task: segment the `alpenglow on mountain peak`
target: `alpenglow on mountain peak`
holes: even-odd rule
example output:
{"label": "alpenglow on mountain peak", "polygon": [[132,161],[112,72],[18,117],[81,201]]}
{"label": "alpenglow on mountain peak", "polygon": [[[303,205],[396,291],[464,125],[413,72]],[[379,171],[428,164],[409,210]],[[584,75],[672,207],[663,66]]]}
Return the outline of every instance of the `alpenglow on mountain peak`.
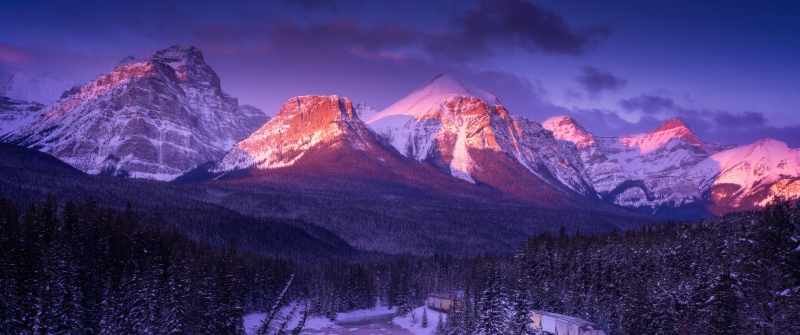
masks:
{"label": "alpenglow on mountain peak", "polygon": [[455,98],[464,98],[481,100],[491,106],[501,104],[498,98],[492,94],[463,81],[455,76],[447,74],[440,74],[424,85],[385,109],[378,114],[382,116],[395,115],[415,115],[420,116],[423,114],[440,109],[440,105]]}
{"label": "alpenglow on mountain peak", "polygon": [[126,58],[112,70],[99,76],[45,109],[28,123],[1,138],[15,144],[36,148],[52,155],[87,173],[170,180],[204,163],[221,159],[231,146],[265,123],[270,118],[260,110],[247,106],[240,106],[237,99],[221,91],[220,78],[205,61],[201,51],[195,47],[171,46],[141,60]]}

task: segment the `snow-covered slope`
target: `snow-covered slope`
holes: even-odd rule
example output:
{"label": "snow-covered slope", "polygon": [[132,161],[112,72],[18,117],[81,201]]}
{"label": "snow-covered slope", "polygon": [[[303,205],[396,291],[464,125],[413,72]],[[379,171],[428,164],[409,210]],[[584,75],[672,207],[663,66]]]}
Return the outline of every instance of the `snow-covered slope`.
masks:
{"label": "snow-covered slope", "polygon": [[685,123],[677,119],[668,120],[656,129],[647,133],[617,137],[606,137],[593,135],[571,117],[561,116],[548,119],[543,124],[556,138],[573,143],[578,147],[587,175],[595,189],[605,198],[619,205],[631,207],[648,207],[656,209],[663,205],[678,206],[696,202],[702,195],[703,190],[683,175],[685,171],[726,146],[716,144],[700,140]]}
{"label": "snow-covered slope", "polygon": [[245,139],[236,144],[225,156],[214,171],[219,172],[251,168],[265,169],[288,166],[293,164],[313,148],[321,146],[344,146],[356,150],[366,150],[378,146],[373,135],[358,117],[349,99],[336,96],[312,96],[295,97],[286,101],[277,113],[275,117]]}
{"label": "snow-covered slope", "polygon": [[29,122],[42,112],[42,110],[45,106],[39,103],[15,100],[5,97],[0,97],[0,136],[1,136],[15,130],[21,126]]}
{"label": "snow-covered slope", "polygon": [[219,160],[230,147],[266,122],[268,118],[263,112],[252,107],[238,105],[238,101],[222,91],[219,77],[205,61],[201,52],[194,47],[172,46],[142,60],[127,58],[109,73],[102,75],[48,107],[31,122],[4,136],[4,140],[45,151],[85,172],[94,174],[103,173],[126,176],[170,180],[202,163]]}
{"label": "snow-covered slope", "polygon": [[74,82],[43,73],[29,70],[18,69],[10,71],[0,71],[0,95],[11,99],[24,101],[35,102],[42,104],[49,104],[59,99],[64,92],[76,85]]}
{"label": "snow-covered slope", "polygon": [[[520,164],[530,173],[546,181],[556,188],[571,190],[586,195],[594,193],[582,172],[582,164],[573,146],[564,146],[536,122],[508,113],[495,96],[449,75],[441,75],[366,121],[368,125],[402,154],[415,160],[436,166],[456,177],[473,183],[478,182],[491,184],[494,177],[503,172],[482,165],[479,161],[496,161],[507,158],[514,164]],[[481,174],[481,181],[475,178]]]}
{"label": "snow-covered slope", "polygon": [[[754,206],[763,206],[771,200],[769,196],[777,195],[794,198],[800,195],[800,185],[796,182],[800,174],[800,149],[790,148],[784,143],[773,139],[763,139],[749,145],[725,151],[712,155],[689,170],[686,175],[703,189],[710,189],[712,199],[716,202],[725,202],[728,206],[750,208]],[[758,196],[759,191],[768,193]]]}
{"label": "snow-covered slope", "polygon": [[544,128],[550,130],[556,139],[572,143],[576,146],[584,168],[584,173],[588,180],[599,194],[604,195],[609,193],[616,189],[619,185],[630,179],[628,175],[618,161],[609,159],[606,154],[599,146],[598,142],[605,139],[598,138],[593,134],[588,131],[574,119],[567,116],[550,118],[541,124]]}
{"label": "snow-covered slope", "polygon": [[354,109],[356,113],[361,120],[366,120],[377,114],[378,112],[377,110],[363,102],[362,102],[355,105]]}
{"label": "snow-covered slope", "polygon": [[799,149],[789,149],[784,143],[767,139],[742,147],[712,143],[698,138],[685,123],[677,119],[669,120],[653,131],[648,133],[617,137],[606,137],[593,135],[569,116],[560,116],[544,121],[543,126],[552,132],[556,138],[575,144],[578,149],[589,180],[597,191],[605,198],[619,205],[657,210],[662,206],[679,206],[701,203],[710,204],[711,209],[719,213],[739,208],[748,209],[766,204],[773,195],[796,197],[800,194],[800,183],[796,182],[800,176]]}

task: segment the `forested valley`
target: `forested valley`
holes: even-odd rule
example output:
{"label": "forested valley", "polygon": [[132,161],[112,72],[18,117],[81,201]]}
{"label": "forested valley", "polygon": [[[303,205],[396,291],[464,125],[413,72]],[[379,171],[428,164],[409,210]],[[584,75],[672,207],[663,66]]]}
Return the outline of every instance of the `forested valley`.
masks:
{"label": "forested valley", "polygon": [[534,308],[592,320],[609,334],[800,334],[800,205],[780,201],[762,211],[735,214],[688,223],[671,223],[596,235],[564,231],[530,237],[513,257],[491,256],[460,258],[440,254],[431,257],[363,255],[347,260],[306,260],[237,251],[234,241],[222,246],[212,246],[182,234],[173,226],[165,225],[157,206],[146,213],[106,208],[90,199],[58,203],[50,199],[21,208],[6,200],[0,200],[0,289],[3,293],[0,302],[0,334],[242,334],[244,314],[269,311],[295,301],[299,307],[294,316],[311,315],[335,317],[335,313],[381,305],[397,306],[400,314],[422,305],[427,292],[465,290],[465,302],[450,314],[445,327],[435,331],[444,334],[529,334],[527,313]]}

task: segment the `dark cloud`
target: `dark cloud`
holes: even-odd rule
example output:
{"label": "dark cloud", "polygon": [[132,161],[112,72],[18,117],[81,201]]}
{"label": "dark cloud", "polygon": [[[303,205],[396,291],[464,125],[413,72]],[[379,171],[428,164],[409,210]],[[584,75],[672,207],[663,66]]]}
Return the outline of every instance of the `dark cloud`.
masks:
{"label": "dark cloud", "polygon": [[276,20],[269,30],[270,48],[276,50],[283,49],[298,55],[305,53],[309,56],[319,59],[323,55],[315,52],[320,50],[344,52],[350,53],[354,50],[369,53],[391,52],[396,49],[405,47],[415,44],[419,38],[419,34],[416,30],[387,25],[372,27],[364,27],[353,21],[317,23],[306,26],[301,26],[289,21]]}
{"label": "dark cloud", "polygon": [[616,76],[609,72],[602,71],[596,68],[589,66],[582,67],[582,74],[574,79],[592,96],[598,96],[603,91],[614,91],[627,84],[626,80],[620,77]]}
{"label": "dark cloud", "polygon": [[432,34],[426,42],[426,50],[434,56],[463,61],[476,59],[494,54],[498,51],[513,50],[523,50],[531,53],[538,52],[578,56],[587,52],[609,34],[609,28],[602,26],[594,26],[577,28],[569,26],[562,17],[527,1],[519,0],[480,0],[477,6],[458,15],[453,26],[438,34]]}
{"label": "dark cloud", "polygon": [[625,111],[639,111],[648,114],[656,114],[674,111],[676,108],[675,102],[672,98],[649,94],[643,94],[636,97],[621,100],[619,104]]}
{"label": "dark cloud", "polygon": [[[692,130],[702,138],[721,143],[748,144],[763,138],[774,138],[787,143],[792,147],[800,147],[800,125],[780,126],[770,125],[764,113],[751,111],[732,111],[692,108],[679,105],[670,97],[657,94],[644,94],[633,98],[621,100],[619,104],[626,113],[638,113],[639,119],[635,122],[629,122],[621,117],[620,111],[605,109],[573,109],[568,112],[591,131],[603,135],[631,134],[651,131],[669,118],[679,118],[689,125]],[[665,90],[661,93],[669,94]]]}
{"label": "dark cloud", "polygon": [[721,112],[712,113],[715,124],[724,130],[746,129],[756,127],[767,127],[767,119],[762,113],[754,112],[731,113]]}
{"label": "dark cloud", "polygon": [[[800,148],[800,125],[780,127],[769,125],[762,113],[750,112],[736,113],[720,111],[683,109],[670,117],[677,117],[684,121],[700,138],[719,143],[730,143],[742,145],[749,144],[764,138],[772,138],[786,143],[791,147]],[[643,115],[637,122],[630,122],[620,117],[618,111],[605,109],[576,109],[567,112],[590,131],[596,134],[606,136],[615,136],[648,132],[654,130],[666,120],[662,118],[657,118],[651,115]]]}
{"label": "dark cloud", "polygon": [[689,108],[678,105],[672,98],[654,94],[643,94],[636,97],[621,100],[619,104],[625,111],[632,112],[638,112],[645,116],[658,116],[662,118],[673,118],[675,117],[690,121],[700,127],[714,131],[723,131],[760,128],[767,127],[768,122],[763,113],[750,111],[737,112],[703,109]]}
{"label": "dark cloud", "polygon": [[322,23],[301,24],[293,20],[275,19],[269,26],[268,34],[272,37],[270,43],[274,47],[284,47],[284,43],[311,45],[327,44],[366,55],[392,54],[400,48],[407,56],[420,57],[453,62],[465,62],[479,60],[503,51],[512,50],[521,50],[532,53],[539,52],[554,54],[580,55],[588,51],[608,32],[607,28],[597,27],[574,28],[568,25],[563,18],[526,1],[516,0],[480,1],[477,5],[458,14],[451,24],[441,29],[424,30],[393,24],[370,26],[353,20],[333,21]]}

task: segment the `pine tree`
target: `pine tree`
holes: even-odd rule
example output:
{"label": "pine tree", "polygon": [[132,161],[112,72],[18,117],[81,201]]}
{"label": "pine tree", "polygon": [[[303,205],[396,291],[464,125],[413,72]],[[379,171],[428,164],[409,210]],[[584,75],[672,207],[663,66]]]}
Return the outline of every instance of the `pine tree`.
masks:
{"label": "pine tree", "polygon": [[443,313],[439,312],[438,315],[437,320],[437,324],[435,328],[434,335],[445,335],[446,333],[446,326],[443,320]]}
{"label": "pine tree", "polygon": [[427,328],[428,326],[428,320],[427,311],[427,307],[425,307],[424,306],[423,311],[421,318],[421,327],[423,328]]}
{"label": "pine tree", "polygon": [[476,334],[484,335],[501,334],[505,334],[509,332],[508,327],[510,323],[507,291],[499,269],[493,269],[489,275],[484,290],[480,296],[478,303],[478,317],[476,330]]}
{"label": "pine tree", "polygon": [[280,325],[277,324],[282,317],[280,310],[288,299],[289,291],[295,276],[291,275],[281,292],[278,296],[273,305],[262,322],[257,331],[257,335],[270,335],[275,334]]}

